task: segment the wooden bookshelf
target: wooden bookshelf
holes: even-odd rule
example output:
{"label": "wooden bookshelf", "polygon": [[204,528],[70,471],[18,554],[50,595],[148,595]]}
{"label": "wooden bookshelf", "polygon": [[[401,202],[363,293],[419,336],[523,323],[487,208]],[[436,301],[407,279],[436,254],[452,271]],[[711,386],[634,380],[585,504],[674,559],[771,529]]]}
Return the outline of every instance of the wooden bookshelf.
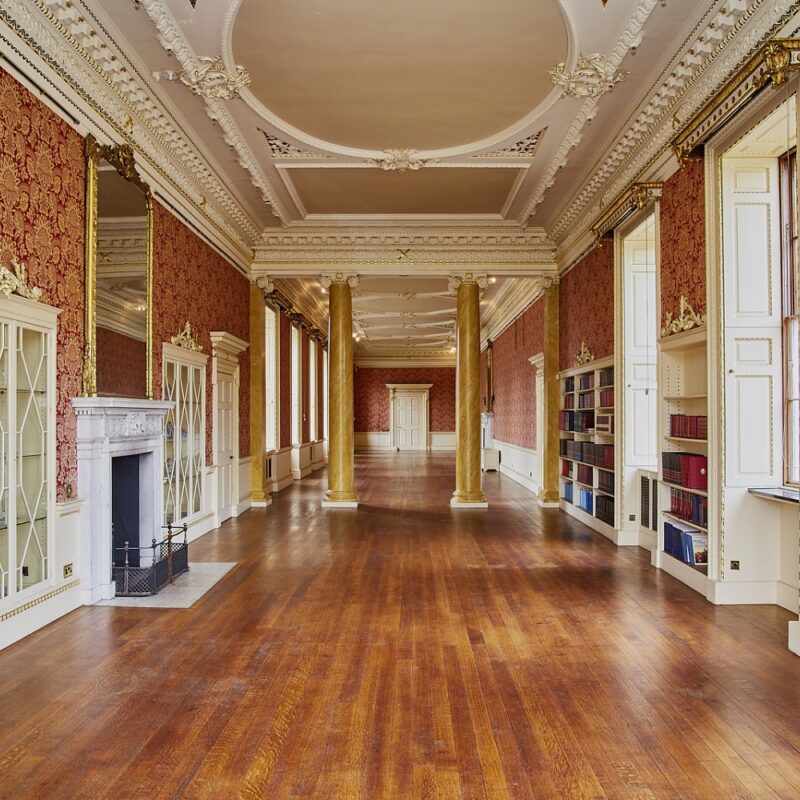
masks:
{"label": "wooden bookshelf", "polygon": [[[561,384],[561,401],[560,428],[561,450],[560,505],[563,510],[616,542],[617,515],[616,498],[618,489],[614,458],[617,439],[614,421],[617,405],[614,395],[614,360],[610,357],[562,372],[559,377]],[[603,425],[611,430],[600,430],[596,428],[598,414],[604,415]],[[602,465],[598,462],[600,458],[609,459]]]}

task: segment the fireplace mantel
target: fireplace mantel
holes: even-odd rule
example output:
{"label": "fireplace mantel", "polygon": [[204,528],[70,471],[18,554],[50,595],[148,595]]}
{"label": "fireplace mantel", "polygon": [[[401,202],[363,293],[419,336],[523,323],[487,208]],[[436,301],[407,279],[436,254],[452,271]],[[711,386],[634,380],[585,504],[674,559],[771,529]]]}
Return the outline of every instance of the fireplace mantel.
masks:
{"label": "fireplace mantel", "polygon": [[83,604],[89,604],[113,597],[111,513],[111,463],[113,458],[128,455],[141,455],[140,464],[140,526],[141,540],[147,542],[154,538],[159,539],[162,519],[162,478],[164,437],[163,433],[164,417],[173,404],[167,401],[96,397],[73,399],[72,404],[77,414],[77,443],[78,491],[86,499],[81,514],[79,571]]}

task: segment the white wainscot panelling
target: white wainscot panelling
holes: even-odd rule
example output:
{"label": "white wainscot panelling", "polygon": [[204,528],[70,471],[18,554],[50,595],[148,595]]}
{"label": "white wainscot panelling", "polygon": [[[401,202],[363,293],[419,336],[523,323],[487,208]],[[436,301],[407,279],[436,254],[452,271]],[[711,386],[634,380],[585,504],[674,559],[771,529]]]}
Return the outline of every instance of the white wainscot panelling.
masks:
{"label": "white wainscot panelling", "polygon": [[540,483],[538,453],[534,450],[494,439],[494,448],[500,453],[500,472],[528,489],[535,494],[539,493]]}
{"label": "white wainscot panelling", "polygon": [[238,467],[239,478],[238,476],[239,494],[237,512],[237,516],[243,513],[251,507],[251,499],[250,476],[252,457],[248,456],[239,458]]}
{"label": "white wainscot panelling", "polygon": [[326,457],[325,448],[325,441],[321,439],[311,443],[311,466],[313,472],[325,466]]}
{"label": "white wainscot panelling", "polygon": [[271,485],[271,492],[276,493],[291,485],[294,481],[291,462],[292,448],[289,446],[276,451],[275,450],[266,455],[269,462],[267,466],[267,472],[268,480]]}
{"label": "white wainscot panelling", "polygon": [[355,450],[389,450],[391,446],[391,438],[389,430],[384,432],[355,432],[354,436]]}
{"label": "white wainscot panelling", "polygon": [[311,443],[293,444],[291,451],[291,468],[292,476],[295,480],[299,480],[310,474],[312,470],[311,460],[312,452],[312,447]]}
{"label": "white wainscot panelling", "polygon": [[[24,602],[12,607],[0,609],[0,649],[4,648],[75,609],[81,605],[80,582],[78,577],[80,520],[84,502],[82,497],[61,503],[57,503],[55,517],[53,578],[36,594],[25,598]],[[65,567],[71,567],[72,573],[65,576]]]}
{"label": "white wainscot panelling", "polygon": [[454,431],[450,432],[437,432],[429,433],[429,449],[436,451],[455,451],[456,447],[456,434]]}

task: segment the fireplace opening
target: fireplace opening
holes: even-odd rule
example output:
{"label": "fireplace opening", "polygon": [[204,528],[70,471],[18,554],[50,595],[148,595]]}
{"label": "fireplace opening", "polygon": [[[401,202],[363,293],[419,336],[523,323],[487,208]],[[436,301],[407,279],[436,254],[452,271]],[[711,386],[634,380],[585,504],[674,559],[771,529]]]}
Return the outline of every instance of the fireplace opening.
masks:
{"label": "fireplace opening", "polygon": [[[139,482],[140,455],[128,455],[111,458],[112,476],[111,507],[113,550],[113,565],[118,568],[126,565],[125,544],[129,548],[127,554],[127,565],[135,567],[140,566],[140,490]],[[145,545],[150,545],[149,540]]]}

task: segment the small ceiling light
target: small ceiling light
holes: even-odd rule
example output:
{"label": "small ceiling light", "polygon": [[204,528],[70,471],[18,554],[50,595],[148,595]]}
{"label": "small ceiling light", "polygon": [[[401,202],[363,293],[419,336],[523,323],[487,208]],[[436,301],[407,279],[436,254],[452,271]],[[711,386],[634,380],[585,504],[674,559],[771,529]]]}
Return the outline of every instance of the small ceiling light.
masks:
{"label": "small ceiling light", "polygon": [[497,280],[496,277],[490,277],[489,279],[489,283],[491,284],[495,284]]}

